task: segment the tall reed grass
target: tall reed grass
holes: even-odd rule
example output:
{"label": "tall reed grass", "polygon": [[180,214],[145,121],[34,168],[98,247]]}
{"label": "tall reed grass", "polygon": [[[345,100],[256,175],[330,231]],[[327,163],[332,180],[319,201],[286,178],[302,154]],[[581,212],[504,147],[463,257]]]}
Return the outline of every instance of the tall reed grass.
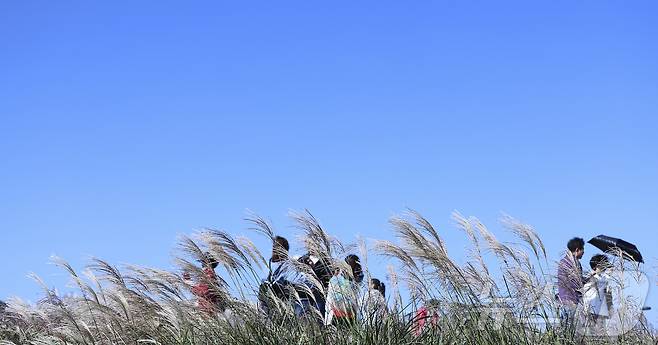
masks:
{"label": "tall reed grass", "polygon": [[[391,219],[391,226],[398,242],[376,241],[370,249],[364,241],[349,245],[330,235],[309,211],[291,214],[291,218],[299,231],[299,242],[305,251],[337,268],[348,271],[342,258],[349,253],[359,253],[368,278],[368,255],[381,255],[391,260],[388,285],[394,289],[389,295],[389,314],[375,321],[338,328],[321,326],[316,317],[296,318],[289,302],[281,302],[269,291],[274,306],[267,317],[257,306],[257,296],[269,253],[263,254],[249,238],[233,236],[223,231],[208,229],[180,239],[174,261],[176,269],[170,271],[138,266],[118,267],[95,257],[81,273],[59,257],[52,261],[67,273],[77,289],[75,294],[61,295],[36,276],[31,277],[43,288],[43,298],[36,303],[28,303],[16,298],[9,301],[0,318],[2,344],[395,344],[658,344],[654,332],[644,323],[624,335],[614,337],[586,336],[560,323],[557,318],[559,312],[554,289],[554,266],[540,237],[531,227],[508,216],[502,217],[501,224],[516,237],[516,243],[503,243],[478,219],[453,213],[453,221],[470,243],[465,262],[459,262],[449,255],[448,246],[437,229],[423,216],[413,211]],[[197,306],[187,278],[201,280],[205,275],[198,263],[209,252],[219,263],[219,280],[213,284],[222,302],[222,312],[208,313]],[[438,301],[439,318],[431,326],[418,331],[414,311],[431,300]],[[246,219],[255,235],[273,239],[276,231],[262,218],[252,215]],[[325,289],[309,268],[290,258],[290,263],[319,289]]]}

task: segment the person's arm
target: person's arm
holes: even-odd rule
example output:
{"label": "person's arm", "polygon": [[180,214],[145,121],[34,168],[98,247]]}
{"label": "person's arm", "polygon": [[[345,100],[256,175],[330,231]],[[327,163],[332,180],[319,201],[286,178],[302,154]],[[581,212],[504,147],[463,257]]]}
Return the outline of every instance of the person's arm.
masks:
{"label": "person's arm", "polygon": [[610,287],[608,279],[604,279],[605,286],[604,290],[605,292],[604,297],[606,305],[607,305],[608,312],[608,316],[612,318],[613,307],[613,303],[612,290]]}
{"label": "person's arm", "polygon": [[384,315],[387,315],[388,313],[388,307],[386,298],[383,296],[382,295],[381,300],[382,310]]}
{"label": "person's arm", "polygon": [[563,303],[573,303],[576,298],[576,292],[574,287],[573,276],[573,270],[574,272],[572,261],[569,257],[565,256],[566,257],[562,258],[558,265],[558,294],[559,300]]}
{"label": "person's arm", "polygon": [[325,309],[325,315],[324,322],[325,326],[330,325],[333,319],[334,302],[335,288],[332,280],[330,280],[328,286],[326,294]]}
{"label": "person's arm", "polygon": [[557,280],[558,294],[557,292],[558,299],[562,299],[566,296],[560,296],[561,294],[560,293],[564,288],[566,284],[565,285],[566,278],[565,280],[564,264],[562,259],[558,264],[557,275]]}
{"label": "person's arm", "polygon": [[358,284],[354,282],[352,282],[351,286],[351,290],[349,293],[353,294],[352,295],[351,301],[353,310],[355,315],[354,316],[355,318],[358,317],[359,308],[360,304],[359,297],[360,292]]}
{"label": "person's arm", "polygon": [[369,298],[370,297],[368,293],[366,291],[366,293],[359,297],[359,307],[360,305],[357,315],[357,319],[361,320],[362,321],[366,321],[368,320],[369,306],[370,305]]}
{"label": "person's arm", "polygon": [[[274,275],[276,274],[276,271],[273,271],[273,267],[272,267],[274,263],[273,263],[271,258],[267,261],[268,275],[266,279],[267,282],[272,283],[275,279]],[[278,267],[277,270],[278,272]]]}

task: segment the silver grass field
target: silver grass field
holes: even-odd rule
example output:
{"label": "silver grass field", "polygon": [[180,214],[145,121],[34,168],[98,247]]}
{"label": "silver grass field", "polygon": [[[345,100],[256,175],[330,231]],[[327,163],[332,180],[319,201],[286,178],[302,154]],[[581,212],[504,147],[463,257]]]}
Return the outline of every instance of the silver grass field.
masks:
{"label": "silver grass field", "polygon": [[[226,232],[210,229],[180,238],[174,261],[176,269],[171,271],[137,266],[118,267],[95,257],[80,273],[62,259],[53,257],[52,261],[69,275],[76,293],[60,295],[37,276],[31,276],[43,289],[43,298],[34,304],[17,299],[8,300],[0,322],[0,344],[378,344],[658,344],[656,333],[640,314],[639,320],[625,320],[634,325],[626,332],[612,336],[587,332],[559,323],[559,305],[555,298],[555,258],[550,259],[541,239],[532,227],[507,216],[502,217],[501,224],[515,236],[515,243],[503,243],[476,218],[453,214],[454,224],[470,242],[466,262],[457,262],[449,255],[448,247],[437,230],[421,215],[412,210],[389,221],[397,241],[343,243],[324,229],[313,215],[306,211],[290,215],[299,232],[296,241],[303,250],[336,266],[345,265],[342,258],[351,253],[359,255],[368,280],[368,256],[383,256],[388,262],[388,315],[374,322],[363,322],[340,328],[322,326],[315,316],[297,318],[289,303],[284,303],[271,296],[275,307],[270,316],[266,316],[257,307],[256,298],[270,252],[268,247],[262,253],[248,237],[234,237]],[[219,262],[217,290],[227,309],[224,313],[208,314],[198,308],[183,273],[189,274],[194,281],[204,274],[198,263],[207,251]],[[419,332],[415,330],[415,310],[430,299],[438,300],[440,315],[436,324]],[[274,239],[275,232],[267,221],[254,214],[246,218],[253,235]],[[289,259],[318,289],[323,288],[308,267]],[[634,264],[617,259],[614,264],[624,269],[632,268]]]}

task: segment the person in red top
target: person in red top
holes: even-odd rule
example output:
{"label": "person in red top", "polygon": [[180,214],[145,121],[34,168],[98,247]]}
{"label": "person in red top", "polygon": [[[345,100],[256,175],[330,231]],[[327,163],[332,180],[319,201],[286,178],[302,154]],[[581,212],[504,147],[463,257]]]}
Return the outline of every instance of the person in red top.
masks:
{"label": "person in red top", "polygon": [[435,299],[430,299],[425,305],[419,308],[413,320],[414,324],[414,333],[416,336],[420,336],[427,326],[433,327],[438,325],[439,317],[438,308],[439,302]]}
{"label": "person in red top", "polygon": [[[206,253],[204,258],[201,260],[203,272],[203,275],[199,281],[192,285],[191,292],[197,297],[197,306],[202,310],[210,314],[224,311],[221,295],[218,290],[220,286],[219,280],[214,270],[218,266],[218,262],[213,256],[208,253]],[[186,279],[190,276],[186,274]]]}

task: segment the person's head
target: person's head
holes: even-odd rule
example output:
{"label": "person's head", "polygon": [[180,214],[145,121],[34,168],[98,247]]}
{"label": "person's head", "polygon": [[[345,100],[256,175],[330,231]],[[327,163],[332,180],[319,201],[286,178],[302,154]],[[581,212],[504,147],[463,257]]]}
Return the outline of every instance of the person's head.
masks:
{"label": "person's head", "polygon": [[431,310],[435,310],[439,308],[440,304],[440,302],[436,299],[432,298],[432,299],[427,300],[425,304],[425,308]]}
{"label": "person's head", "polygon": [[374,278],[373,277],[370,281],[369,285],[370,289],[375,290],[376,290],[379,292],[385,297],[385,284],[378,279]]}
{"label": "person's head", "polygon": [[272,262],[278,262],[286,260],[288,256],[289,246],[288,240],[281,236],[275,236],[273,239],[272,255],[271,257]]}
{"label": "person's head", "polygon": [[610,265],[608,258],[604,255],[602,254],[598,254],[591,257],[590,262],[590,266],[592,270],[601,270],[605,269],[610,266]]}
{"label": "person's head", "polygon": [[218,265],[218,261],[217,260],[210,252],[206,252],[201,260],[202,268],[210,268],[214,270]]}
{"label": "person's head", "polygon": [[311,256],[308,252],[297,259],[298,262],[309,266],[312,267],[313,267],[313,259],[312,261]]}
{"label": "person's head", "polygon": [[583,256],[585,251],[584,250],[585,243],[583,239],[578,237],[574,237],[567,243],[567,247],[569,251],[573,254],[576,259],[581,259]]}
{"label": "person's head", "polygon": [[357,283],[360,283],[363,279],[364,274],[363,273],[361,264],[358,256],[353,254],[349,254],[345,259],[345,261],[351,268],[354,279]]}

